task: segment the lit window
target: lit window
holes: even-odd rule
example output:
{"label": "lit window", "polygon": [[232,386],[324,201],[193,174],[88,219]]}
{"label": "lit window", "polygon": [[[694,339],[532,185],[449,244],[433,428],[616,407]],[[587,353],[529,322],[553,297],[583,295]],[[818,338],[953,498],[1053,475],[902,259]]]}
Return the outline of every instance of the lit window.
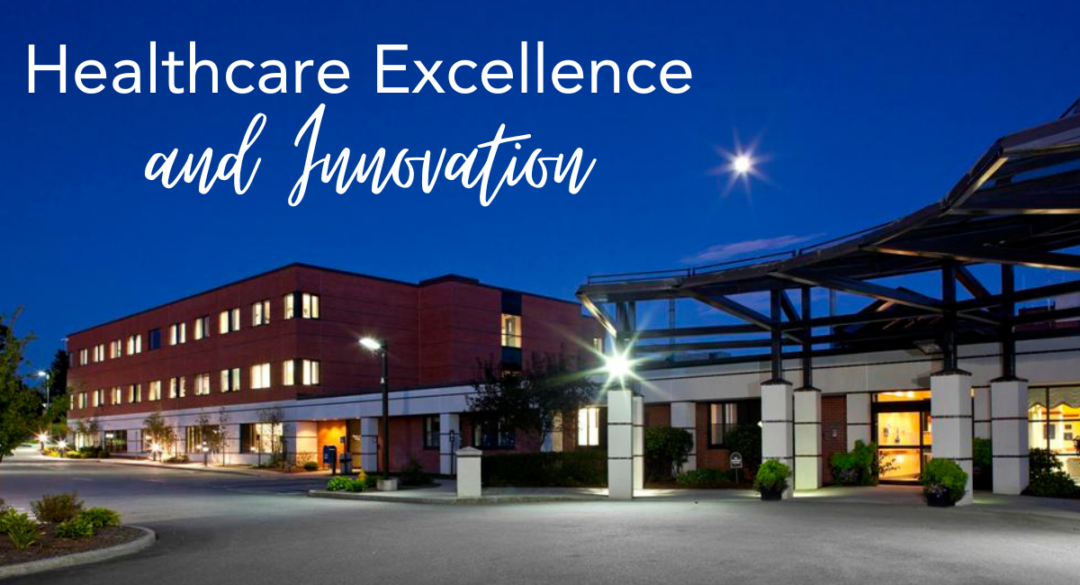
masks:
{"label": "lit window", "polygon": [[284,296],[283,300],[284,312],[284,319],[290,319],[294,318],[295,310],[295,294],[290,293],[290,294]]}
{"label": "lit window", "polygon": [[94,363],[98,363],[105,360],[105,344],[94,345],[93,359]]}
{"label": "lit window", "polygon": [[237,331],[240,327],[240,308],[235,308],[230,310],[222,311],[219,316],[219,333],[224,334]]}
{"label": "lit window", "polygon": [[595,351],[599,354],[604,355],[604,337],[594,337],[593,340],[593,347]]}
{"label": "lit window", "polygon": [[86,394],[87,393],[83,392],[78,394],[78,409],[85,409],[87,404],[87,399]]}
{"label": "lit window", "polygon": [[516,315],[501,314],[501,342],[503,347],[522,348],[521,331],[521,317]]}
{"label": "lit window", "polygon": [[241,390],[240,381],[240,368],[234,368],[221,371],[221,392],[235,392]]}
{"label": "lit window", "polygon": [[268,324],[270,321],[271,310],[270,305],[270,300],[268,299],[252,304],[252,326],[255,327]]}
{"label": "lit window", "polygon": [[302,298],[302,317],[306,319],[319,319],[319,296],[317,295],[307,293],[303,293]]}
{"label": "lit window", "polygon": [[282,384],[285,386],[291,386],[295,384],[295,360],[288,360],[283,362],[282,375]]}
{"label": "lit window", "polygon": [[186,344],[186,323],[178,323],[170,326],[170,345]]}
{"label": "lit window", "polygon": [[440,415],[433,415],[424,417],[424,428],[423,445],[424,449],[439,449],[440,437]]}
{"label": "lit window", "polygon": [[79,365],[84,366],[88,363],[88,349],[82,349],[79,353]]}
{"label": "lit window", "polygon": [[182,398],[186,395],[185,382],[185,378],[181,377],[170,378],[169,387],[169,399]]}
{"label": "lit window", "polygon": [[103,406],[104,400],[103,402],[104,390],[99,388],[92,393],[92,406],[96,408],[97,407]]}
{"label": "lit window", "polygon": [[122,340],[115,340],[110,343],[110,359],[114,359],[119,358],[123,356],[123,345]]}
{"label": "lit window", "polygon": [[578,412],[578,446],[598,446],[600,443],[600,428],[599,417],[600,409],[596,407],[581,408]]}
{"label": "lit window", "polygon": [[142,352],[142,335],[132,335],[127,338],[127,355],[134,355]]}
{"label": "lit window", "polygon": [[195,377],[195,384],[194,395],[210,395],[210,374],[200,374]]}
{"label": "lit window", "polygon": [[122,404],[122,389],[119,387],[113,387],[111,390],[111,405],[118,405]]}
{"label": "lit window", "polygon": [[129,386],[128,399],[128,403],[140,403],[142,400],[141,384],[133,384]]}
{"label": "lit window", "polygon": [[296,307],[298,299],[300,304],[300,317],[304,319],[320,319],[320,299],[319,295],[308,293],[292,293],[284,296],[285,319],[291,319],[296,317]]}
{"label": "lit window", "polygon": [[253,365],[251,368],[251,385],[252,389],[265,389],[271,387],[270,372],[270,364],[267,363]]}
{"label": "lit window", "polygon": [[209,336],[210,328],[210,316],[204,316],[195,320],[194,329],[194,336],[195,340],[200,340]]}
{"label": "lit window", "polygon": [[303,385],[318,385],[320,382],[320,362],[313,360],[302,360],[302,375]]}
{"label": "lit window", "polygon": [[162,396],[162,383],[159,379],[158,381],[153,381],[149,383],[148,400],[151,401],[157,401],[161,400]]}

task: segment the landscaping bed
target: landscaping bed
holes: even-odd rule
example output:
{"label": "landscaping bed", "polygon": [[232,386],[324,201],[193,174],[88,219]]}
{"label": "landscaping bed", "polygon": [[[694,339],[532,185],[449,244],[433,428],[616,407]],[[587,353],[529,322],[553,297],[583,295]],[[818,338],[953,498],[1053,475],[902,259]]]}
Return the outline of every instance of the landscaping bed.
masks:
{"label": "landscaping bed", "polygon": [[45,524],[42,528],[43,535],[39,541],[25,550],[17,550],[7,538],[0,538],[0,567],[107,548],[136,540],[145,534],[142,530],[127,526],[104,527],[96,530],[93,536],[81,538],[60,538],[54,535],[55,526]]}

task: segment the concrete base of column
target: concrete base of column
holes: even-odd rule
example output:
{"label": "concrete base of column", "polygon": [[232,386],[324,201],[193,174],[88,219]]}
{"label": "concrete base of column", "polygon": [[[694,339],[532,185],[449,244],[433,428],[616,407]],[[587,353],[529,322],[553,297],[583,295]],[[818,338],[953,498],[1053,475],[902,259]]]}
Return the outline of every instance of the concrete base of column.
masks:
{"label": "concrete base of column", "polygon": [[361,418],[361,425],[360,441],[361,457],[361,468],[367,473],[375,473],[379,471],[378,466],[378,436],[379,430],[378,419],[374,418]]}
{"label": "concrete base of column", "polygon": [[628,500],[633,498],[634,485],[633,458],[634,454],[633,443],[633,414],[634,408],[632,391],[622,389],[608,390],[608,479],[609,499]]}
{"label": "concrete base of column", "polygon": [[1013,378],[993,380],[991,384],[991,402],[993,469],[993,492],[997,494],[1018,495],[1029,485],[1029,427],[1027,417],[1028,395],[1028,381],[1021,379]]}
{"label": "concrete base of column", "polygon": [[[777,460],[791,468],[794,464],[793,449],[793,389],[791,383],[781,380],[774,380],[761,384],[762,408],[762,460]],[[794,479],[789,477],[788,486],[781,497],[787,499],[793,496]]]}
{"label": "concrete base of column", "polygon": [[821,429],[821,391],[816,388],[803,387],[794,391],[795,484],[795,490],[815,490],[822,487],[822,452]]}
{"label": "concrete base of column", "polygon": [[[454,468],[454,451],[461,445],[460,428],[460,418],[458,414],[448,413],[444,413],[440,415],[440,465],[440,473],[444,475],[451,475],[456,471]],[[452,444],[451,439],[456,443]]]}
{"label": "concrete base of column", "polygon": [[957,503],[958,507],[973,504],[972,416],[971,377],[969,373],[957,370],[935,373],[931,378],[931,412],[933,424],[933,458],[938,459],[949,459],[954,461],[969,475],[964,495]]}
{"label": "concrete base of column", "polygon": [[682,467],[682,471],[691,471],[697,468],[696,411],[696,403],[690,402],[677,402],[670,405],[670,424],[672,428],[678,428],[689,432],[694,439],[691,450],[687,461]]}
{"label": "concrete base of column", "polygon": [[865,444],[871,443],[871,395],[868,393],[846,394],[846,424],[847,448],[849,452],[854,449],[857,441],[861,441]]}

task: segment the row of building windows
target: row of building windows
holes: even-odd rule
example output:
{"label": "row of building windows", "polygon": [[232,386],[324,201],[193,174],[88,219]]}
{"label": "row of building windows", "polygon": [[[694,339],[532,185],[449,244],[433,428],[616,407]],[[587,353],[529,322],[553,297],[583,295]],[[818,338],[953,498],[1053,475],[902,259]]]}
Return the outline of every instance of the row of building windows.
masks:
{"label": "row of building windows", "polygon": [[[132,384],[125,387],[114,387],[110,389],[100,389],[90,392],[81,392],[73,395],[71,407],[81,409],[120,405],[126,403],[133,404],[140,403],[144,400],[143,384]],[[306,386],[320,385],[321,376],[321,363],[317,360],[299,359],[282,362],[281,373],[281,386],[301,385]],[[161,380],[151,381],[146,386],[145,400],[152,402],[163,400],[166,396],[163,389],[168,388],[167,398],[172,399],[183,398],[187,395],[186,377],[172,377],[166,382]],[[250,367],[250,384],[252,389],[257,390],[271,388],[271,363],[260,363]],[[241,368],[221,369],[218,386],[221,393],[237,392],[242,389],[241,376]],[[193,376],[193,395],[200,396],[211,394],[211,373],[204,373]]]}
{"label": "row of building windows", "polygon": [[[84,348],[73,354],[72,365],[82,366],[91,362],[96,363],[111,359],[140,354],[143,350],[143,334],[135,334],[123,339],[111,341],[106,354],[106,344],[99,344],[89,348]],[[287,320],[296,318],[313,319],[320,319],[320,296],[315,294],[298,292],[288,294],[283,297],[283,317]],[[241,329],[242,314],[240,308],[231,308],[218,313],[218,333],[224,335]],[[271,318],[271,301],[267,299],[251,304],[251,327],[269,325]],[[170,325],[168,329],[168,345],[173,346],[187,343],[187,322],[179,322]],[[194,319],[192,326],[193,339],[197,341],[209,337],[211,333],[211,319],[208,314]],[[156,328],[147,333],[147,350],[159,350],[162,345],[161,330]]]}

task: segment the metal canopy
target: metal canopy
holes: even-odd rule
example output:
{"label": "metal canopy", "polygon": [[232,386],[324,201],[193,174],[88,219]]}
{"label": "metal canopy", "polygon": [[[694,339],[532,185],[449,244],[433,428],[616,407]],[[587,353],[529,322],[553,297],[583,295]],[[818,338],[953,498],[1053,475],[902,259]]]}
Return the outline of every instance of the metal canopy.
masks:
{"label": "metal canopy", "polygon": [[[1015,302],[1080,291],[1080,281],[1018,291],[1010,290],[993,294],[964,266],[975,264],[1002,265],[1004,283],[1012,284],[1011,266],[1080,272],[1080,256],[1061,251],[1080,244],[1080,118],[1074,105],[1061,119],[998,139],[943,199],[895,221],[809,247],[785,252],[686,269],[590,276],[577,292],[579,299],[623,345],[632,338],[673,340],[666,344],[639,344],[638,353],[691,351],[772,346],[774,363],[782,347],[803,342],[803,352],[814,351],[811,346],[828,342],[832,349],[839,347],[911,346],[913,340],[943,338],[948,346],[957,340],[1012,339],[1015,326]],[[636,302],[692,298],[749,324],[633,331]],[[813,318],[801,317],[785,291],[819,287],[868,297],[873,303],[856,314]],[[938,298],[872,281],[933,271],[943,272],[943,292]],[[766,291],[775,296],[769,316],[729,298],[737,294]],[[673,339],[700,336],[746,335],[754,330],[784,339],[770,344],[761,339],[725,340],[674,344]],[[632,315],[621,322],[610,318],[603,305],[612,304],[618,313]],[[957,282],[975,298],[968,301],[955,301]],[[1051,321],[1066,316],[1060,311],[1045,311],[1040,320]],[[813,336],[814,329],[830,326],[830,334]]]}

